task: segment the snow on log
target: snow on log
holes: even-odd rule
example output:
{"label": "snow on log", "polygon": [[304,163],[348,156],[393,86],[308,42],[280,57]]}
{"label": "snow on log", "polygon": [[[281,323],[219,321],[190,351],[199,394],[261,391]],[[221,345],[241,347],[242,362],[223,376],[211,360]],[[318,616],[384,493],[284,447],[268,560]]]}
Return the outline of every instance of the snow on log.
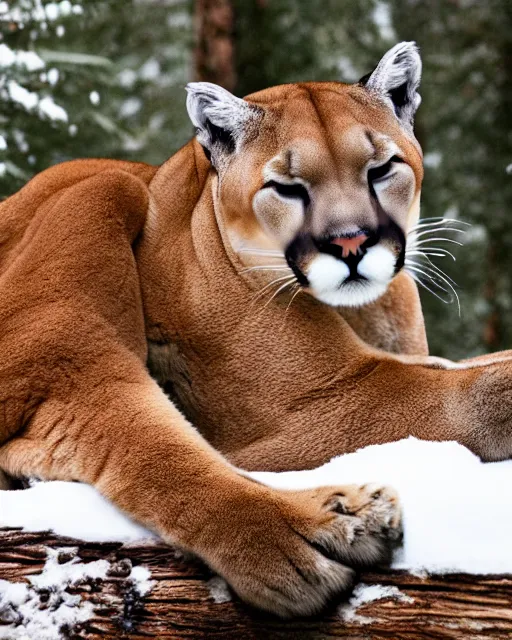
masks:
{"label": "snow on log", "polygon": [[224,639],[301,638],[406,639],[433,638],[512,638],[512,576],[479,576],[460,574],[432,577],[411,575],[400,571],[361,574],[361,582],[348,601],[335,603],[329,613],[310,619],[283,621],[251,609],[231,594],[222,579],[215,577],[198,561],[181,559],[175,550],[158,542],[148,544],[92,543],[40,533],[31,533],[5,529],[0,531],[0,602],[0,637],[10,640],[109,639],[143,640],[149,638],[167,639],[194,638]]}

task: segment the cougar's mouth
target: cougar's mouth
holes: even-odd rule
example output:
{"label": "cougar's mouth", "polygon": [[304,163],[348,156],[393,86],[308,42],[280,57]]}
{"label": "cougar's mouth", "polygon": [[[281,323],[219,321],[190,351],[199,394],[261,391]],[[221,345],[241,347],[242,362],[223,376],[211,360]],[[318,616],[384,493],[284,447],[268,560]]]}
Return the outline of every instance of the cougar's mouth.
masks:
{"label": "cougar's mouth", "polygon": [[405,236],[398,226],[392,223],[386,227],[373,232],[367,229],[361,229],[344,233],[330,234],[320,238],[305,235],[297,237],[289,246],[285,253],[286,259],[301,286],[318,299],[332,306],[362,306],[375,300],[383,294],[391,281],[404,265],[405,251]]}

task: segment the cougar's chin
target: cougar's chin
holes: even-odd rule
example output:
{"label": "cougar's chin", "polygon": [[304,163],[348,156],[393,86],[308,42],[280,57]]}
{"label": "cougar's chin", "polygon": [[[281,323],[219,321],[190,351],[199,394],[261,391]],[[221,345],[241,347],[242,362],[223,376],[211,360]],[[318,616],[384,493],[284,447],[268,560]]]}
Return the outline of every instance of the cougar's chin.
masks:
{"label": "cougar's chin", "polygon": [[383,246],[377,245],[369,248],[354,270],[347,263],[331,255],[321,253],[311,260],[306,273],[309,285],[306,290],[317,299],[332,306],[358,307],[371,303],[384,294],[396,272],[396,257],[391,250]]}

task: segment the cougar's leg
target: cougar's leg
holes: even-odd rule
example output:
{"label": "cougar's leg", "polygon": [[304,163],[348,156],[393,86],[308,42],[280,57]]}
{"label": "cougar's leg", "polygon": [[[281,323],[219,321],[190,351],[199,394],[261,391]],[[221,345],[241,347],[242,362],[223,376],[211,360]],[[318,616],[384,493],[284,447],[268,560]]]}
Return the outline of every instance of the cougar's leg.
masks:
{"label": "cougar's leg", "polygon": [[421,439],[438,441],[453,440],[463,444],[487,462],[512,457],[512,359],[509,351],[458,363],[434,357],[410,356],[396,356],[382,352],[360,349],[358,354],[352,353],[354,364],[345,368],[337,379],[330,382],[329,389],[317,394],[308,391],[304,396],[290,399],[290,415],[273,437],[253,444],[231,456],[234,463],[252,470],[291,470],[318,466],[333,457],[373,444],[395,441],[411,435]]}
{"label": "cougar's leg", "polygon": [[0,395],[4,438],[0,450],[0,467],[14,475],[35,475],[45,479],[77,480],[90,483],[132,517],[164,537],[199,555],[230,582],[239,594],[253,604],[283,615],[312,613],[353,583],[354,567],[385,560],[399,526],[399,510],[395,494],[384,488],[333,487],[307,491],[276,491],[244,477],[208,445],[165,396],[146,371],[144,323],[136,267],[130,245],[142,226],[147,203],[146,186],[122,171],[107,171],[67,189],[41,209],[27,232],[29,241],[0,280],[4,332],[0,338]]}

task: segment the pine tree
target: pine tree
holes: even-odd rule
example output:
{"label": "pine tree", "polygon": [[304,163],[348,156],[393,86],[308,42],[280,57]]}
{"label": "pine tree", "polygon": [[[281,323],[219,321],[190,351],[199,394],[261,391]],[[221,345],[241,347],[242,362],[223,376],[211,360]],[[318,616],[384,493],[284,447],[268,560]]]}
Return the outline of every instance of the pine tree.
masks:
{"label": "pine tree", "polygon": [[14,0],[0,3],[0,197],[10,194],[36,173],[57,162],[80,157],[107,157],[162,162],[193,133],[186,115],[184,86],[188,79],[192,37],[191,0],[105,0],[97,3],[62,0],[56,3],[45,0]]}
{"label": "pine tree", "polygon": [[67,22],[82,15],[83,11],[80,4],[68,2],[42,4],[39,0],[19,0],[9,3],[0,1],[0,107],[0,195],[6,195],[36,171],[44,167],[46,158],[45,147],[74,132],[72,126],[68,128],[69,117],[65,108],[54,99],[55,87],[61,78],[58,65],[48,64],[37,51],[48,38],[62,36]]}

